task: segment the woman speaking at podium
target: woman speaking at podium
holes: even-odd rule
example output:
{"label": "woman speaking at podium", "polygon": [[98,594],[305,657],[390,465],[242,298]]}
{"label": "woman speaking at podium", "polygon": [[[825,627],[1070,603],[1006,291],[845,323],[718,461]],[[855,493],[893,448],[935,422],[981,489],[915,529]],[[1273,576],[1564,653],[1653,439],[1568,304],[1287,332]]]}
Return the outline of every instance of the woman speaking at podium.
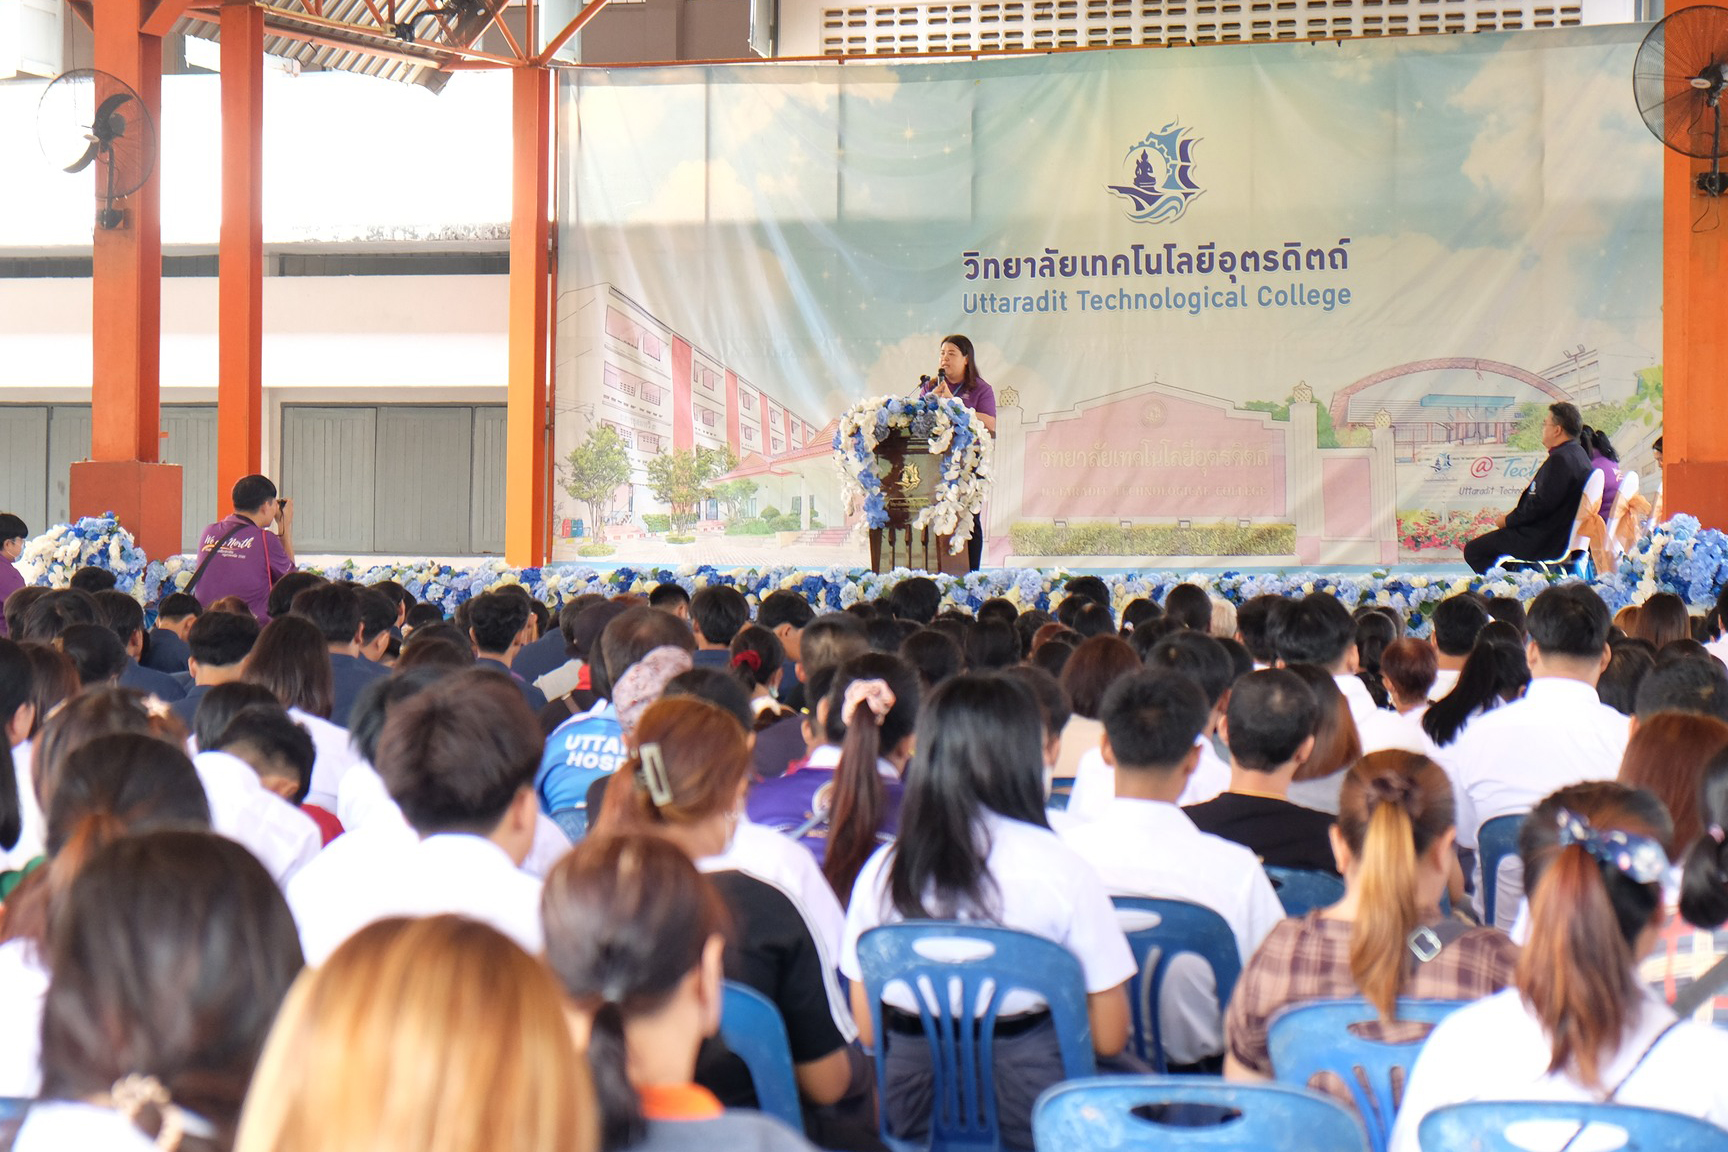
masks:
{"label": "woman speaking at podium", "polygon": [[[978,416],[980,421],[993,437],[996,430],[996,401],[993,388],[978,374],[972,341],[964,335],[954,334],[944,338],[940,347],[939,371],[934,378],[924,377],[918,395],[958,399]],[[974,515],[972,533],[967,545],[969,570],[976,571],[981,567],[983,539],[980,516]]]}

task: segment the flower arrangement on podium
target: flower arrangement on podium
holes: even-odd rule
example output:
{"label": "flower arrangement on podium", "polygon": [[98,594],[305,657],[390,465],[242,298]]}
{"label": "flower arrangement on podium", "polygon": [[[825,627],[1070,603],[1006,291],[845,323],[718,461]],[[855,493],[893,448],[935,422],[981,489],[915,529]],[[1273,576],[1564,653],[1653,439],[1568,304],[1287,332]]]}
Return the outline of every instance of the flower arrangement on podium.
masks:
{"label": "flower arrangement on podium", "polygon": [[973,411],[955,398],[881,396],[864,400],[842,413],[835,436],[834,451],[847,499],[860,498],[867,526],[876,530],[888,524],[888,513],[876,449],[892,432],[902,432],[914,439],[927,440],[930,451],[939,458],[941,474],[929,505],[918,512],[912,526],[950,536],[950,552],[957,554],[963,550],[972,533],[972,519],[981,509],[987,492],[992,460],[992,437]]}
{"label": "flower arrangement on podium", "polygon": [[117,590],[142,598],[141,580],[146,572],[147,562],[133,535],[120,525],[114,513],[109,511],[100,516],[81,517],[76,522],[56,524],[43,534],[28,541],[17,563],[19,573],[28,584],[67,588],[73,573],[80,567],[99,567],[115,573]]}

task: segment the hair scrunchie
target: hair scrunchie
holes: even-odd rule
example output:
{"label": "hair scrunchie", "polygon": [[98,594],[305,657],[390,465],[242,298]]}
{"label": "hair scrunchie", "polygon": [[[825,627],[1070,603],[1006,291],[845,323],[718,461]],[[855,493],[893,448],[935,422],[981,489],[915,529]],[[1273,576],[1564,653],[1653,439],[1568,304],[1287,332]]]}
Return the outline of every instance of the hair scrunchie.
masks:
{"label": "hair scrunchie", "polygon": [[1581,816],[1563,808],[1557,813],[1558,843],[1562,848],[1574,845],[1581,847],[1602,864],[1612,867],[1636,883],[1648,885],[1661,880],[1670,866],[1666,852],[1657,841],[1649,837],[1616,829],[1604,831],[1595,828]]}
{"label": "hair scrunchie", "polygon": [[732,656],[730,664],[734,667],[746,667],[753,672],[760,672],[762,663],[760,654],[753,650],[745,649]]}
{"label": "hair scrunchie", "polygon": [[867,707],[879,724],[896,703],[896,697],[888,684],[883,679],[862,679],[850,682],[844,695],[842,709],[842,719],[845,724],[851,724],[860,706]]}

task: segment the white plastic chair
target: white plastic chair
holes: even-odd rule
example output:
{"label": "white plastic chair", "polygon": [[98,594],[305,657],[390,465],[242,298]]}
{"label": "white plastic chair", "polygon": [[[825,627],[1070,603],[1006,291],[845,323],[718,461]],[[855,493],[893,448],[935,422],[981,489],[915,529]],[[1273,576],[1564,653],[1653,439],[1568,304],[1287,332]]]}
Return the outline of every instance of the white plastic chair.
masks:
{"label": "white plastic chair", "polygon": [[1593,470],[1585,483],[1575,515],[1572,531],[1567,545],[1557,557],[1526,560],[1510,556],[1501,556],[1497,563],[1510,570],[1534,567],[1555,574],[1575,569],[1580,578],[1589,579],[1590,549],[1588,538],[1582,535],[1582,527],[1587,517],[1598,510],[1605,485],[1605,475],[1599,470]]}
{"label": "white plastic chair", "polygon": [[1639,477],[1636,471],[1623,472],[1615,503],[1607,523],[1608,547],[1616,562],[1623,553],[1623,549],[1617,539],[1617,532],[1625,517],[1628,504],[1639,492]]}

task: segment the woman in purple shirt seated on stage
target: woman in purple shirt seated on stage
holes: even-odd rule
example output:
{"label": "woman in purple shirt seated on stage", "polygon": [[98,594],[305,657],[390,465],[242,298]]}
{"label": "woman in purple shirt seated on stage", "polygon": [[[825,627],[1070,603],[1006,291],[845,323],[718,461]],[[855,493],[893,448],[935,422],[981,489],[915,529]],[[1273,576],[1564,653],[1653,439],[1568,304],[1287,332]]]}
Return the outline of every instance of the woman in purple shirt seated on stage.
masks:
{"label": "woman in purple shirt seated on stage", "polygon": [[[977,372],[973,345],[969,338],[960,334],[946,336],[941,344],[939,370],[935,379],[926,378],[920,387],[919,396],[956,397],[977,415],[986,429],[994,436],[996,429],[996,400],[994,390]],[[968,543],[969,568],[974,571],[981,567],[983,537],[980,517],[973,517],[973,531]]]}
{"label": "woman in purple shirt seated on stage", "polygon": [[[25,521],[11,513],[0,513],[0,608],[11,594],[24,586],[25,582],[14,563],[20,556],[29,534]],[[7,636],[7,627],[4,617],[0,615],[0,637]]]}
{"label": "woman in purple shirt seated on stage", "polygon": [[1604,487],[1599,509],[1605,522],[1611,518],[1621,482],[1621,474],[1617,453],[1606,432],[1585,426],[1579,442],[1589,453],[1593,469],[1604,473]]}

